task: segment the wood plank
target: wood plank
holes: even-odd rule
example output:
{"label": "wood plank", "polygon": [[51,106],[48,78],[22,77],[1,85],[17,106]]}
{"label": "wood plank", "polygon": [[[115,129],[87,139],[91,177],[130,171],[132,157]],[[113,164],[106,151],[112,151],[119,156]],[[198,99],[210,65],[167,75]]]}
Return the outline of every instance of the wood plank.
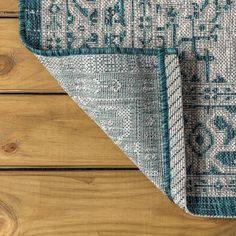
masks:
{"label": "wood plank", "polygon": [[18,26],[18,19],[0,19],[0,93],[5,91],[25,91],[38,92],[42,91],[53,92],[63,92],[62,88],[58,84],[55,79],[53,79],[32,53],[27,50],[22,44],[19,39]]}
{"label": "wood plank", "polygon": [[0,3],[0,17],[16,17],[18,14],[18,0],[1,0]]}
{"label": "wood plank", "polygon": [[88,166],[132,167],[134,166],[120,150],[105,134],[77,105],[69,96],[65,95],[1,95],[0,96],[0,155],[0,165],[5,166]]}
{"label": "wood plank", "polygon": [[145,177],[138,171],[81,171],[79,172],[1,172],[0,211],[1,223],[0,234],[6,236],[24,235],[25,236],[56,236],[63,235],[70,236],[74,235],[79,236],[172,236],[234,236],[236,231],[236,219],[213,219],[194,217],[185,213],[178,207],[172,203]]}

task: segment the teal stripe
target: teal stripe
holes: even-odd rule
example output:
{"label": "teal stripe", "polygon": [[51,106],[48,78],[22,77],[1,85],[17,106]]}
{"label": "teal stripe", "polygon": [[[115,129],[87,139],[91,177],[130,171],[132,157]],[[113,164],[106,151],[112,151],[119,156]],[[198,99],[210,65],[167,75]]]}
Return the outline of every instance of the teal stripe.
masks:
{"label": "teal stripe", "polygon": [[171,179],[170,172],[170,154],[169,125],[168,120],[169,122],[169,115],[168,98],[167,85],[167,81],[165,67],[165,56],[166,54],[160,51],[157,54],[157,69],[160,80],[160,95],[161,111],[160,111],[162,119],[162,132],[163,144],[162,142],[163,148],[163,181],[164,185],[163,187],[165,192],[169,198],[173,201],[171,194],[170,183]]}
{"label": "teal stripe", "polygon": [[223,217],[221,216],[228,217],[235,217],[236,215],[236,206],[235,201],[236,203],[236,197],[187,197],[187,207],[188,209],[192,214],[210,216],[214,216]]}
{"label": "teal stripe", "polygon": [[[24,34],[24,41],[28,43],[27,44],[31,45],[35,48],[40,49],[42,46],[41,22],[41,15],[40,17],[41,11],[41,0],[33,0],[35,1],[27,0],[20,0],[18,5],[19,9],[20,34]],[[28,9],[27,14],[25,14],[25,7]],[[33,11],[34,9],[35,13],[36,14],[31,14],[32,9]],[[27,34],[26,31],[26,26],[27,28]]]}

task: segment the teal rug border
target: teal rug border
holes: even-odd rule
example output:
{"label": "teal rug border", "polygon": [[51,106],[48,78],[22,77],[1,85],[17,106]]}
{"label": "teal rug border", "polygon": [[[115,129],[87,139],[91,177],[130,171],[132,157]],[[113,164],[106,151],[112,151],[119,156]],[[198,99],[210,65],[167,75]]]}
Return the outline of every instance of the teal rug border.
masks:
{"label": "teal rug border", "polygon": [[187,208],[189,212],[195,215],[205,216],[230,217],[235,217],[236,215],[236,206],[235,201],[236,203],[236,197],[200,197],[188,196],[187,199]]}
{"label": "teal rug border", "polygon": [[165,56],[166,54],[160,51],[157,53],[156,60],[156,67],[160,80],[160,99],[162,119],[163,139],[163,152],[164,170],[163,181],[164,185],[164,190],[168,197],[173,201],[173,199],[171,195],[171,182],[170,161],[170,141],[169,136],[170,138],[169,129],[169,110],[168,99],[167,82],[165,66]]}

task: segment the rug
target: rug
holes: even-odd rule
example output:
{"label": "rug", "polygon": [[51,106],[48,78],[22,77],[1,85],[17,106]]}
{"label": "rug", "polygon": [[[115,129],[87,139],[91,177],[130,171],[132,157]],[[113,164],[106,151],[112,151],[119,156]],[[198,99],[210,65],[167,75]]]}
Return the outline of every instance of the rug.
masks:
{"label": "rug", "polygon": [[210,217],[236,217],[236,55],[236,0],[79,0],[19,0],[20,35],[23,43],[39,60],[54,77],[66,92],[107,135],[170,200],[192,215]]}

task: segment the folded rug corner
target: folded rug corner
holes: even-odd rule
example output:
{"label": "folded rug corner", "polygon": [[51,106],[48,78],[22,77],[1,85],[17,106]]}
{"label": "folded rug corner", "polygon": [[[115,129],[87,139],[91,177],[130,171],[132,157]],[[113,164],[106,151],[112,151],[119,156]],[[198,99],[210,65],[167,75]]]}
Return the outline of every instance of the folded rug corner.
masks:
{"label": "folded rug corner", "polygon": [[20,35],[23,44],[30,49],[64,89],[72,98],[161,191],[188,213],[199,216],[218,217],[236,217],[236,69],[236,0],[185,0],[62,0],[19,0]]}

